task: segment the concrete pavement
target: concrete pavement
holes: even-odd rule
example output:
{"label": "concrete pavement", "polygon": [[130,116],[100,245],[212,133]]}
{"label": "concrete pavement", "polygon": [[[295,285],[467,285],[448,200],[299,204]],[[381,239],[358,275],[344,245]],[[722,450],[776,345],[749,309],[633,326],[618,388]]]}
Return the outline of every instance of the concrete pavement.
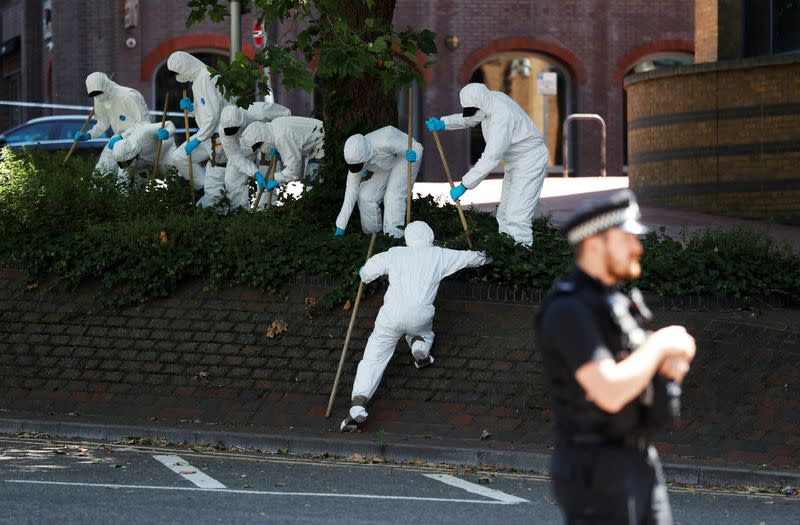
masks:
{"label": "concrete pavement", "polygon": [[[736,227],[746,227],[767,232],[778,242],[787,242],[800,251],[800,227],[768,223],[673,209],[642,206],[643,219],[653,229],[664,227],[668,235],[676,237],[680,236],[683,230],[689,233],[711,227],[719,227],[725,229]],[[548,177],[545,181],[540,200],[535,212],[536,217],[551,215],[554,224],[561,224],[571,213],[574,209],[587,199],[595,198],[628,187],[628,177],[623,176],[615,177],[578,177],[572,178]],[[475,207],[484,211],[494,212],[501,195],[502,179],[487,179],[476,188],[467,192],[461,200],[462,204]],[[416,183],[415,194],[430,195],[449,203],[449,183]]]}

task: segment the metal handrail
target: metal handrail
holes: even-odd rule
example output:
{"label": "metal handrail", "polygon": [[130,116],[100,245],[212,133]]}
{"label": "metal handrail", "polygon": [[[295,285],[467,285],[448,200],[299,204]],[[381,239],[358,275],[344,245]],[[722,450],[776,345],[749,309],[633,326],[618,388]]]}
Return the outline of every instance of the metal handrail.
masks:
{"label": "metal handrail", "polygon": [[606,125],[604,120],[599,114],[589,114],[577,113],[566,116],[563,126],[563,177],[566,178],[569,176],[568,166],[569,158],[568,135],[570,122],[574,120],[593,120],[598,121],[601,125],[601,171],[600,176],[604,178],[607,174],[606,169]]}

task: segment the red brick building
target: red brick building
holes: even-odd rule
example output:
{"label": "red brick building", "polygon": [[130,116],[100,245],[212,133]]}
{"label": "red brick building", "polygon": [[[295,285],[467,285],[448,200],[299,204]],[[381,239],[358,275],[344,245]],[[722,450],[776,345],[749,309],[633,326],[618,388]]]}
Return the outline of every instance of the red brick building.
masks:
{"label": "red brick building", "polygon": [[[570,113],[597,113],[607,122],[607,157],[609,175],[623,174],[626,161],[625,98],[622,79],[631,71],[694,61],[694,0],[651,2],[640,0],[443,0],[437,1],[397,0],[395,27],[429,28],[437,33],[439,50],[436,63],[425,75],[428,83],[423,89],[415,88],[415,135],[423,137],[427,151],[420,180],[443,180],[443,173],[430,136],[420,128],[426,117],[459,111],[458,91],[468,81],[483,81],[492,89],[505,90],[525,108],[547,137],[553,172],[558,174],[563,161],[561,141],[563,120]],[[140,90],[152,108],[160,108],[164,61],[174,49],[225,57],[229,46],[228,24],[205,22],[186,29],[186,1],[126,0],[0,0],[0,43],[9,43],[11,51],[3,52],[0,99],[88,105],[83,79],[92,71],[115,72],[117,82]],[[600,168],[600,128],[593,122],[572,123],[570,165],[574,175],[596,175]],[[443,134],[443,140],[454,175],[459,178],[480,152],[481,136],[465,132]],[[313,97],[303,93],[287,93],[277,86],[274,99],[290,107],[296,115],[305,115],[312,109]],[[0,107],[0,128],[42,114],[38,111]],[[556,73],[557,94],[545,97],[537,91],[537,74]],[[243,16],[243,48],[246,53],[254,52],[250,31],[254,15]],[[401,123],[406,109],[401,101]],[[273,38],[281,28],[272,28]]]}

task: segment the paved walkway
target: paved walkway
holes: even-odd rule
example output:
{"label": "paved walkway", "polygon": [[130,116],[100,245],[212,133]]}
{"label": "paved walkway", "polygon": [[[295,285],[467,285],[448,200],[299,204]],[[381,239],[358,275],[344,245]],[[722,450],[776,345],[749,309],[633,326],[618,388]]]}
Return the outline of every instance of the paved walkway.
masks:
{"label": "paved walkway", "polygon": [[[739,219],[681,210],[643,206],[642,210],[644,221],[653,228],[665,227],[668,234],[672,236],[679,236],[684,228],[689,233],[709,227],[719,227],[726,228],[742,226],[769,232],[777,241],[790,243],[796,250],[800,250],[800,227]],[[555,224],[561,224],[581,202],[628,186],[628,177],[581,177],[573,178],[549,177],[545,181],[540,200],[535,213],[536,217],[551,215]],[[462,200],[464,205],[471,205],[486,211],[494,211],[500,199],[502,179],[490,179],[484,181],[479,187],[466,193]],[[449,200],[449,183],[416,183],[414,192]]]}

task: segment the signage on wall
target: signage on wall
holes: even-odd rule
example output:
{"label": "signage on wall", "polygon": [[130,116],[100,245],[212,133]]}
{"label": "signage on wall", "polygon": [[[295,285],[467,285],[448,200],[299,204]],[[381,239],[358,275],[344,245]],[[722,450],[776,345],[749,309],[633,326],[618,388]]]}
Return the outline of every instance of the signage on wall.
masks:
{"label": "signage on wall", "polygon": [[554,72],[541,72],[537,74],[537,90],[540,95],[557,95],[557,74]]}
{"label": "signage on wall", "polygon": [[259,49],[264,48],[267,42],[267,37],[268,25],[265,20],[257,20],[253,23],[252,30],[253,42],[255,47]]}

